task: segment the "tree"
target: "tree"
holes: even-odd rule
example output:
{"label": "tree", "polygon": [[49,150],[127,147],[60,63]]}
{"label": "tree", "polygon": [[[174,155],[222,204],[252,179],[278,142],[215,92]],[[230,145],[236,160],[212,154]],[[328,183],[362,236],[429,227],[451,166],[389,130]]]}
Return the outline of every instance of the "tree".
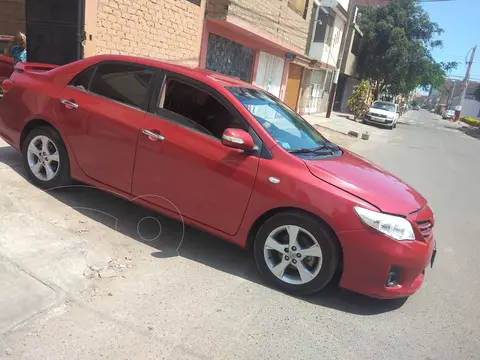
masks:
{"label": "tree", "polygon": [[477,86],[474,93],[475,99],[475,100],[480,101],[480,84],[478,85]]}
{"label": "tree", "polygon": [[381,91],[387,91],[392,95],[407,94],[419,86],[425,89],[431,85],[438,88],[444,83],[445,74],[457,66],[455,62],[443,63],[436,63],[431,54],[431,50],[442,45],[442,41],[434,38],[444,33],[439,25],[431,21],[428,15],[419,4],[419,0],[392,0],[387,6],[362,9],[359,18],[359,25],[364,35],[358,58],[358,71],[361,78],[370,80],[374,85],[374,96],[376,100]]}
{"label": "tree", "polygon": [[349,110],[354,116],[355,121],[358,118],[362,119],[365,115],[369,109],[372,99],[369,82],[365,80],[360,83],[354,86],[352,95],[350,97],[347,103]]}

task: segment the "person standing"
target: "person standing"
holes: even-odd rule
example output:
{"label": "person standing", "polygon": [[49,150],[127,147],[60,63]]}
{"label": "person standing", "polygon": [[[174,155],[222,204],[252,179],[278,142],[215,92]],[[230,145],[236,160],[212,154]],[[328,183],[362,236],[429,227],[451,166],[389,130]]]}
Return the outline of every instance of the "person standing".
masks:
{"label": "person standing", "polygon": [[14,59],[14,65],[15,65],[19,62],[25,62],[27,61],[26,38],[25,34],[18,32],[15,36],[13,40],[13,41],[8,49],[8,55],[6,49],[6,55]]}

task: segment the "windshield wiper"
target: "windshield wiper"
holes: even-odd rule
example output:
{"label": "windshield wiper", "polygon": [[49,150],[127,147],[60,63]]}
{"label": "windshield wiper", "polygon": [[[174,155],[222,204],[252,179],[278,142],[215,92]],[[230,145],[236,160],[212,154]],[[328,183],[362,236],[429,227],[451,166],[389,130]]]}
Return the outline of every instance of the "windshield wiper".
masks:
{"label": "windshield wiper", "polygon": [[311,153],[320,154],[333,154],[333,153],[332,149],[328,148],[324,148],[322,145],[322,147],[310,149],[306,148],[303,148],[290,151],[289,152],[293,154]]}
{"label": "windshield wiper", "polygon": [[332,155],[339,150],[339,147],[332,143],[329,143],[316,148],[311,149],[307,148],[303,148],[290,151],[289,152],[293,154],[312,153],[317,154],[328,155]]}

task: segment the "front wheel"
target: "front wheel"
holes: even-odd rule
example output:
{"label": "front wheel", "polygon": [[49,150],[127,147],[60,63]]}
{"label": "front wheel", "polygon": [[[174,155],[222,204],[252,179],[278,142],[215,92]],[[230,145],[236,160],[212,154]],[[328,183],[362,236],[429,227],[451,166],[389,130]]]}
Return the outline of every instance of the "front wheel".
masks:
{"label": "front wheel", "polygon": [[292,212],[287,212],[275,215],[266,221],[259,230],[255,238],[254,250],[255,260],[260,271],[267,280],[281,290],[289,293],[303,295],[314,293],[322,289],[329,283],[338,268],[340,251],[338,243],[332,231],[320,220],[307,214]]}
{"label": "front wheel", "polygon": [[50,189],[70,183],[71,180],[68,154],[64,144],[60,136],[56,130],[48,126],[41,126],[30,131],[27,136],[23,144],[22,151],[24,166],[29,180],[39,187],[46,189]]}

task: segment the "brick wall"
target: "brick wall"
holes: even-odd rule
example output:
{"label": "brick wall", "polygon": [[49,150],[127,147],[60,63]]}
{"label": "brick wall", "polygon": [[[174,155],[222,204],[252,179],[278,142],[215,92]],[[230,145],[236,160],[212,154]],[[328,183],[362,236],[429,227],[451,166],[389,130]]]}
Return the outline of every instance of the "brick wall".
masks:
{"label": "brick wall", "polygon": [[25,0],[0,0],[0,35],[14,35],[18,31],[25,32]]}
{"label": "brick wall", "polygon": [[247,23],[255,29],[256,28],[266,32],[279,42],[283,42],[291,45],[296,48],[304,54],[307,43],[309,24],[312,8],[313,0],[309,1],[307,14],[305,19],[299,14],[293,10],[288,5],[288,0],[207,0],[207,18],[214,19],[225,20],[226,16],[233,16],[238,18]]}
{"label": "brick wall", "polygon": [[166,60],[189,65],[198,65],[205,4],[204,0],[200,6],[186,0],[97,0],[97,25],[95,37],[95,54],[116,54],[135,55]]}

